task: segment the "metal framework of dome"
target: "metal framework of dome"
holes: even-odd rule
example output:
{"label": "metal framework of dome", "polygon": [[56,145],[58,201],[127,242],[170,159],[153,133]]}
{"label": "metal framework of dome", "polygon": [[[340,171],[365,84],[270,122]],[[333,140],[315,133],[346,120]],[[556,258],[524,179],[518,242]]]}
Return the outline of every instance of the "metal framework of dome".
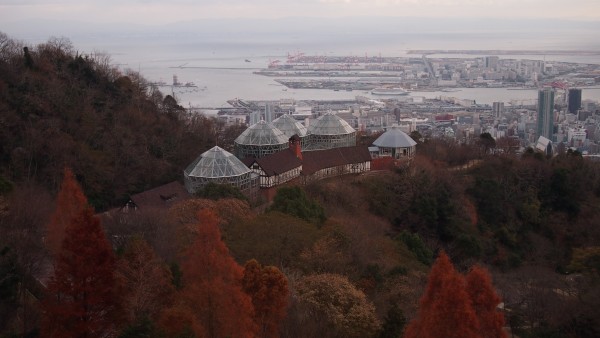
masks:
{"label": "metal framework of dome", "polygon": [[298,121],[288,114],[285,114],[272,121],[272,124],[278,129],[283,132],[286,137],[291,137],[294,135],[298,135],[301,139],[307,135],[307,128]]}
{"label": "metal framework of dome", "polygon": [[251,126],[238,136],[234,142],[236,156],[241,159],[248,157],[254,157],[258,158],[287,148],[288,139],[283,132],[270,123],[263,121],[259,121],[259,122]]}
{"label": "metal framework of dome", "polygon": [[334,114],[330,113],[326,113],[310,125],[308,129],[309,139],[307,150],[313,150],[328,149],[341,147],[356,146],[356,130],[349,125],[346,121]]}
{"label": "metal framework of dome", "polygon": [[184,181],[186,189],[193,194],[210,182],[221,184],[230,184],[237,187],[243,191],[254,186],[257,180],[254,176],[251,170],[232,154],[217,146],[216,146],[202,154],[184,170]]}

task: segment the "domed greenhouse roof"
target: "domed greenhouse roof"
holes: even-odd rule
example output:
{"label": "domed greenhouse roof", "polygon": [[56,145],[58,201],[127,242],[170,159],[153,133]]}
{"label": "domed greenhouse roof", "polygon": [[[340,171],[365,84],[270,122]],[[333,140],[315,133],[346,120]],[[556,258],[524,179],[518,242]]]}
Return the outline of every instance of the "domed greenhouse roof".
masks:
{"label": "domed greenhouse roof", "polygon": [[280,130],[270,123],[263,121],[261,121],[249,127],[235,139],[235,144],[248,145],[271,145],[286,144],[288,141],[288,137]]}
{"label": "domed greenhouse roof", "polygon": [[348,123],[341,118],[334,114],[330,113],[326,113],[315,121],[310,124],[308,130],[309,134],[320,135],[342,135],[354,133],[355,129],[351,127]]}
{"label": "domed greenhouse roof", "polygon": [[306,136],[307,132],[306,127],[289,115],[285,114],[280,117],[274,120],[272,123],[275,127],[284,133],[287,138],[294,136],[292,135],[297,135],[300,137]]}
{"label": "domed greenhouse roof", "polygon": [[216,146],[202,154],[193,162],[188,166],[184,172],[186,176],[206,178],[217,178],[238,176],[252,171],[232,154],[217,146]]}

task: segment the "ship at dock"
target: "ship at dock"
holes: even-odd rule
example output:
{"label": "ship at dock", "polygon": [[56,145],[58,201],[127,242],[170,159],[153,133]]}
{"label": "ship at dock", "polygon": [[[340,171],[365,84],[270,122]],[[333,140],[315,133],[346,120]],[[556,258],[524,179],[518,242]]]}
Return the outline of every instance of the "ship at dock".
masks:
{"label": "ship at dock", "polygon": [[396,96],[408,95],[408,91],[407,91],[402,88],[401,88],[378,87],[371,90],[371,94],[375,95],[379,95]]}

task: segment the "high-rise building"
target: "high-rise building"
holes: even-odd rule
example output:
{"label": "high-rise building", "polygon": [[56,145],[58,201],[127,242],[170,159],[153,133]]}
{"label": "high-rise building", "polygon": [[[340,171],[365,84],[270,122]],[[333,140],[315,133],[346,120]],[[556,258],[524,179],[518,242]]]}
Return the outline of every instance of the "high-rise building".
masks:
{"label": "high-rise building", "polygon": [[568,90],[568,112],[572,114],[577,114],[577,111],[581,108],[582,98],[582,90],[577,88],[573,88]]}
{"label": "high-rise building", "polygon": [[499,57],[497,56],[487,56],[484,58],[485,68],[487,68],[496,69],[499,61]]}
{"label": "high-rise building", "polygon": [[494,117],[497,118],[501,117],[503,115],[504,111],[504,102],[493,102],[492,111]]}
{"label": "high-rise building", "polygon": [[551,141],[552,139],[554,124],[554,88],[545,88],[538,91],[537,124],[537,133],[538,137],[543,136]]}

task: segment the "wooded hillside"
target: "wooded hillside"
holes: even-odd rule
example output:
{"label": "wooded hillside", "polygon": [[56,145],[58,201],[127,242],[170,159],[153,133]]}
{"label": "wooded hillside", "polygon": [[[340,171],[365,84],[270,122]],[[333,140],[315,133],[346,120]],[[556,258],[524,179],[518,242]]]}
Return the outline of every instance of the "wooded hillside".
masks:
{"label": "wooded hillside", "polygon": [[102,210],[126,198],[128,194],[142,191],[179,178],[186,165],[202,152],[215,144],[218,127],[214,120],[201,116],[187,116],[185,110],[170,96],[165,96],[150,86],[141,75],[132,71],[121,72],[111,65],[109,56],[100,54],[84,55],[77,52],[68,40],[51,38],[48,42],[35,46],[27,46],[0,33],[0,176],[15,183],[28,182],[56,191],[65,165],[73,169],[92,205]]}

